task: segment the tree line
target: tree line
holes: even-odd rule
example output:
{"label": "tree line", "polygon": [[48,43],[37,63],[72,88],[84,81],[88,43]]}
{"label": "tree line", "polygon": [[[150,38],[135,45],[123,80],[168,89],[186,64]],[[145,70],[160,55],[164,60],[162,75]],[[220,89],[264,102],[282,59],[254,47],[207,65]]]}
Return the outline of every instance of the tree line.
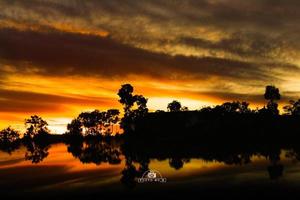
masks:
{"label": "tree line", "polygon": [[[90,112],[82,112],[67,125],[67,131],[64,135],[75,137],[98,136],[113,136],[115,126],[120,126],[124,131],[131,130],[137,120],[141,119],[150,112],[147,107],[148,99],[139,94],[134,94],[134,89],[132,85],[124,83],[118,91],[119,101],[123,106],[123,115],[121,118],[119,109],[111,109],[104,111],[95,110]],[[267,104],[262,108],[253,110],[249,108],[249,102],[239,102],[241,101],[226,102],[220,105],[203,107],[196,112],[211,113],[216,115],[237,114],[256,114],[270,116],[274,116],[279,115],[278,102],[281,98],[281,95],[278,88],[272,85],[270,85],[265,88],[264,98],[267,100]],[[50,130],[48,128],[48,123],[38,115],[34,115],[24,121],[26,129],[22,139],[34,139],[46,137],[50,134]],[[0,144],[2,145],[13,144],[22,138],[20,132],[14,129],[9,126],[9,127],[0,131]],[[284,115],[300,116],[300,99],[296,101],[290,100],[288,105],[283,106]],[[182,106],[180,102],[176,100],[174,100],[167,105],[167,112],[187,112],[189,111],[188,107]],[[156,113],[165,112],[161,110],[157,110]]]}

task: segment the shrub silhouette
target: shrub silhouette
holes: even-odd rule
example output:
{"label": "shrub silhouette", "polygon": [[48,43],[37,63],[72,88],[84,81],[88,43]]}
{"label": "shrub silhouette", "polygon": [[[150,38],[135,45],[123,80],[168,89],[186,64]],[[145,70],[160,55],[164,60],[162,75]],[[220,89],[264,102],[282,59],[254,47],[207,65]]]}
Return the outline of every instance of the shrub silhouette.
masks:
{"label": "shrub silhouette", "polygon": [[182,106],[180,102],[176,100],[173,100],[172,102],[168,104],[167,108],[169,112],[177,112],[181,111]]}
{"label": "shrub silhouette", "polygon": [[12,143],[18,141],[20,139],[20,135],[18,131],[15,130],[10,127],[7,128],[0,131],[0,143]]}
{"label": "shrub silhouette", "polygon": [[1,150],[10,154],[15,150],[19,148],[20,144],[20,136],[19,132],[15,130],[10,127],[7,128],[0,131],[0,150]]}
{"label": "shrub silhouette", "polygon": [[283,108],[285,112],[285,114],[296,116],[300,116],[300,99],[296,101],[291,100],[289,101],[289,105],[284,106]]}

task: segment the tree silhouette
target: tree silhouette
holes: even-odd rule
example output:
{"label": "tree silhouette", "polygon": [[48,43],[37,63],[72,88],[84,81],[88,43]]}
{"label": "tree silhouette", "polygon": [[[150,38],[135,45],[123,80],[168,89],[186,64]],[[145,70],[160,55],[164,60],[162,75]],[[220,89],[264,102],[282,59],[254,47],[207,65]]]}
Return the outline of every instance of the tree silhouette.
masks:
{"label": "tree silhouette", "polygon": [[19,132],[15,130],[10,127],[7,128],[0,131],[0,150],[1,150],[10,154],[15,150],[19,148],[20,144],[20,136]]}
{"label": "tree silhouette", "polygon": [[189,111],[189,108],[187,106],[183,106],[181,109],[181,111]]}
{"label": "tree silhouette", "polygon": [[84,112],[80,113],[77,119],[80,121],[83,126],[83,127],[85,130],[85,135],[96,135],[101,133],[101,125],[103,114],[103,113],[98,110],[95,110],[91,112]]}
{"label": "tree silhouette", "polygon": [[112,134],[113,132],[113,128],[115,124],[119,123],[119,117],[120,111],[117,109],[109,109],[107,112],[103,113],[102,124],[103,125],[105,129],[104,134],[108,136]]}
{"label": "tree silhouette", "polygon": [[[124,116],[121,121],[121,127],[127,132],[134,130],[134,122],[143,117],[148,113],[147,102],[148,101],[144,96],[140,95],[133,95],[133,91],[134,91],[133,87],[129,84],[123,84],[119,90],[118,95],[120,97],[119,101],[124,107]],[[133,109],[134,105],[136,105],[137,109]]]}
{"label": "tree silhouette", "polygon": [[15,130],[10,127],[7,128],[0,131],[0,143],[10,143],[15,142],[20,139],[20,135],[18,131]]}
{"label": "tree silhouette", "polygon": [[278,100],[280,100],[281,96],[279,92],[279,89],[272,85],[268,85],[270,86],[266,86],[265,95],[264,93],[264,98],[269,101],[267,105],[267,109],[273,114],[277,115],[279,114],[278,105],[276,102]]}
{"label": "tree silhouette", "polygon": [[180,102],[176,100],[172,101],[172,102],[168,104],[167,108],[169,112],[179,112],[180,111],[182,107]]}
{"label": "tree silhouette", "polygon": [[76,118],[77,119],[73,119],[70,124],[67,125],[67,131],[68,129],[67,135],[76,136],[82,136],[82,130],[83,132],[82,125],[82,124],[80,120]]}
{"label": "tree silhouette", "polygon": [[[113,130],[112,129],[113,125],[118,123],[119,121],[119,117],[118,117],[120,113],[119,110],[115,109],[110,109],[110,110],[102,112],[98,111],[100,110],[95,110],[91,112],[84,112],[80,113],[78,117],[75,119],[73,119],[71,123],[67,125],[67,129],[68,129],[67,135],[75,136],[100,135],[111,135]],[[84,133],[83,131],[84,128]]]}
{"label": "tree silhouette", "polygon": [[286,114],[296,116],[300,116],[300,99],[296,101],[290,100],[289,103],[291,105],[287,105],[283,107],[284,110]]}
{"label": "tree silhouette", "polygon": [[[212,111],[220,114],[233,113],[241,113],[239,114],[251,113],[252,111],[248,108],[249,104],[250,103],[244,102],[235,101],[231,102],[226,102],[221,105],[219,105],[212,109]],[[204,111],[208,111],[207,109]]]}
{"label": "tree silhouette", "polygon": [[118,96],[120,97],[119,102],[124,105],[124,109],[125,113],[128,113],[133,105],[134,105],[135,101],[135,99],[132,94],[134,89],[132,88],[134,87],[129,84],[126,84],[122,85],[118,92]]}
{"label": "tree silhouette", "polygon": [[38,135],[45,135],[49,134],[49,131],[47,127],[48,125],[48,123],[40,117],[36,115],[32,115],[30,119],[25,119],[25,126],[27,127],[26,134],[24,134],[30,138],[32,138]]}

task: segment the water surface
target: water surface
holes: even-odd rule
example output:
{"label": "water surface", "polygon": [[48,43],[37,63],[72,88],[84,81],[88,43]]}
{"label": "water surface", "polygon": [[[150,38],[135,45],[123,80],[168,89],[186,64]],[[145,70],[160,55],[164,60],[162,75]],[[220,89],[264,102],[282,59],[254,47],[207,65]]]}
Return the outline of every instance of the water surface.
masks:
{"label": "water surface", "polygon": [[[230,157],[224,155],[206,158],[197,157],[179,158],[172,155],[168,158],[146,156],[141,159],[136,156],[130,157],[127,151],[122,150],[121,145],[117,143],[98,142],[100,143],[73,145],[60,143],[39,147],[35,145],[33,149],[22,145],[11,153],[0,151],[0,183],[1,193],[8,195],[34,195],[38,194],[57,195],[71,195],[104,194],[108,195],[127,194],[139,194],[168,191],[172,192],[185,191],[191,192],[196,190],[204,192],[219,191],[226,192],[234,189],[238,191],[247,190],[284,190],[297,190],[300,185],[300,166],[297,157],[293,151],[280,149],[278,156],[266,155],[234,155]],[[167,179],[167,183],[140,183],[136,181],[146,170],[154,170],[160,172],[163,177]]]}

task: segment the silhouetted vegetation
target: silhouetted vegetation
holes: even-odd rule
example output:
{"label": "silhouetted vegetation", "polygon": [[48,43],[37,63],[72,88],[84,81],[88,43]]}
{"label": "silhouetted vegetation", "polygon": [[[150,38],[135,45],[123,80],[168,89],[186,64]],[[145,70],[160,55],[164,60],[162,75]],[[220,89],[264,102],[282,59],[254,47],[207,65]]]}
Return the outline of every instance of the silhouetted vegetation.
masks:
{"label": "silhouetted vegetation", "polygon": [[[266,86],[263,97],[268,101],[266,106],[260,109],[250,109],[248,102],[241,101],[226,102],[220,105],[204,107],[198,110],[194,110],[190,111],[187,107],[181,105],[180,101],[174,100],[167,105],[168,113],[162,110],[158,110],[154,112],[148,112],[147,103],[148,99],[141,95],[135,94],[133,86],[129,84],[123,84],[118,92],[119,100],[125,110],[121,119],[119,110],[115,109],[111,109],[104,111],[95,110],[90,112],[82,112],[67,125],[67,131],[63,139],[72,140],[81,140],[85,137],[95,136],[106,137],[110,137],[118,135],[116,129],[120,126],[124,131],[124,136],[130,133],[138,137],[164,137],[169,134],[169,138],[178,138],[183,135],[186,137],[202,137],[202,135],[215,137],[218,132],[218,137],[225,137],[230,138],[229,135],[239,134],[246,137],[249,136],[250,132],[254,132],[253,127],[259,128],[263,136],[270,134],[279,136],[279,131],[290,130],[300,130],[296,117],[300,115],[300,100],[296,101],[291,100],[289,105],[283,107],[285,114],[279,115],[278,105],[277,101],[281,99],[279,89],[272,85]],[[23,136],[30,139],[39,138],[42,140],[50,138],[50,132],[47,127],[48,123],[37,115],[33,115],[29,119],[25,119],[26,131]],[[14,133],[10,128],[3,132],[3,137],[14,137],[9,135]],[[236,132],[244,130],[242,134]],[[296,118],[289,118],[288,116],[292,116]],[[220,134],[223,132],[227,132],[227,134]]]}
{"label": "silhouetted vegetation", "polygon": [[7,128],[0,131],[0,143],[12,143],[18,141],[20,138],[20,134],[19,132],[15,130],[10,127]]}
{"label": "silhouetted vegetation", "polygon": [[173,101],[172,102],[168,104],[167,108],[169,112],[177,112],[181,110],[181,106],[182,107],[180,102],[175,100]]}
{"label": "silhouetted vegetation", "polygon": [[141,95],[133,95],[133,91],[134,91],[133,87],[129,84],[123,84],[118,92],[118,96],[120,97],[119,101],[124,107],[124,116],[121,121],[121,126],[127,133],[134,131],[135,127],[135,122],[145,116],[148,112],[147,103],[147,99]]}
{"label": "silhouetted vegetation", "polygon": [[110,110],[103,112],[98,111],[100,110],[95,110],[91,112],[83,112],[75,119],[73,119],[71,123],[67,125],[67,129],[68,129],[67,135],[80,137],[81,136],[109,136],[113,134],[113,128],[118,122],[119,124],[119,114],[120,114],[119,110],[115,109],[110,109]]}
{"label": "silhouetted vegetation", "polygon": [[12,152],[18,148],[20,144],[20,134],[19,132],[15,130],[10,127],[7,128],[0,131],[0,150],[4,151],[10,154]]}
{"label": "silhouetted vegetation", "polygon": [[49,154],[48,149],[49,151],[50,145],[48,144],[43,142],[29,141],[28,141],[24,143],[24,144],[27,150],[25,153],[25,160],[29,160],[33,163],[36,164],[42,162]]}
{"label": "silhouetted vegetation", "polygon": [[264,96],[266,100],[269,100],[267,107],[268,111],[275,115],[277,115],[279,114],[278,105],[276,102],[278,100],[280,100],[281,96],[279,92],[279,89],[274,86],[270,85],[268,86],[266,86],[266,88]]}
{"label": "silhouetted vegetation", "polygon": [[[98,165],[105,163],[114,165],[120,164],[122,159],[125,158],[125,167],[121,175],[121,182],[130,188],[136,187],[136,179],[149,169],[149,165],[152,159],[161,161],[166,160],[171,168],[179,170],[192,159],[199,159],[209,162],[220,162],[229,165],[245,165],[252,162],[253,156],[262,156],[271,163],[267,169],[270,179],[279,179],[283,174],[284,169],[280,155],[283,149],[287,150],[286,157],[300,160],[300,150],[296,142],[299,137],[300,127],[300,100],[291,102],[284,107],[285,115],[279,115],[278,105],[277,101],[281,98],[278,87],[267,85],[264,98],[268,101],[266,107],[259,109],[250,109],[248,102],[241,101],[226,102],[220,105],[204,107],[198,110],[189,111],[187,107],[182,107],[181,103],[175,100],[167,105],[168,112],[161,110],[154,112],[148,112],[147,99],[141,95],[133,94],[134,90],[130,84],[124,84],[118,92],[119,101],[124,107],[123,119],[119,119],[120,110],[112,109],[104,111],[95,110],[90,112],[82,112],[67,125],[68,132],[62,136],[51,135],[47,127],[48,123],[36,114],[25,120],[26,130],[24,137],[20,140],[20,133],[9,127],[0,132],[0,140],[1,150],[9,153],[18,148],[23,144],[26,148],[25,159],[35,163],[42,162],[49,154],[50,144],[57,142],[66,142],[69,152],[83,163],[92,163]],[[122,136],[115,137],[113,128],[119,124],[125,131]]]}
{"label": "silhouetted vegetation", "polygon": [[50,131],[49,130],[47,127],[48,125],[48,123],[40,117],[36,115],[33,116],[32,115],[29,119],[25,119],[26,132],[24,136],[28,137],[29,138],[33,138],[38,136],[40,137],[44,137],[48,135]]}
{"label": "silhouetted vegetation", "polygon": [[300,99],[296,101],[292,100],[289,101],[289,105],[284,106],[283,108],[285,112],[285,114],[291,115],[294,116],[300,116]]}

